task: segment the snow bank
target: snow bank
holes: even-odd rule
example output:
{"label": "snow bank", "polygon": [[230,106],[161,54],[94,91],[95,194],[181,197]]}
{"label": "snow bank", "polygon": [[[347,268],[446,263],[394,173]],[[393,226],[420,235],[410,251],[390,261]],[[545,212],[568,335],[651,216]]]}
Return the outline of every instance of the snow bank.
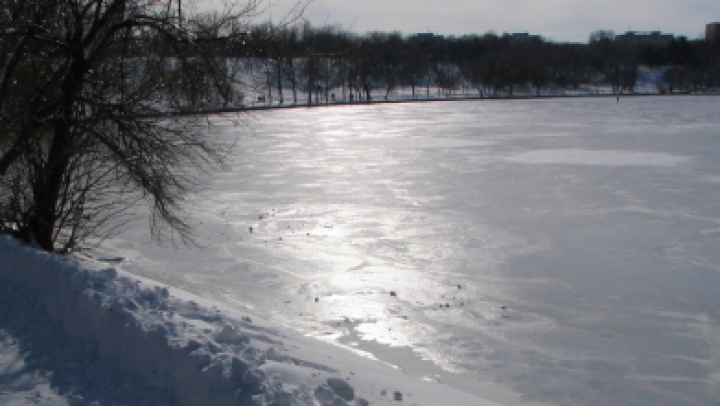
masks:
{"label": "snow bank", "polygon": [[4,236],[0,237],[0,301],[6,309],[12,309],[15,321],[28,327],[25,335],[41,342],[54,342],[58,345],[38,346],[37,350],[54,359],[53,368],[62,371],[81,370],[72,383],[60,388],[67,392],[68,404],[100,404],[122,402],[157,405],[322,405],[415,404],[492,405],[492,403],[442,385],[420,381],[385,365],[323,342],[304,337],[268,322],[254,319],[218,304],[97,263],[84,263],[40,252],[23,246]]}

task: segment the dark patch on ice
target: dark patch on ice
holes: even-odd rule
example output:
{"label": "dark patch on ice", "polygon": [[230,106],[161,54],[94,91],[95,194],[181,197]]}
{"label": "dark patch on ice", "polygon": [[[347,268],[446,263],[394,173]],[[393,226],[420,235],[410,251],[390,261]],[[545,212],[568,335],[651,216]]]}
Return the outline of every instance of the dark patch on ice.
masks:
{"label": "dark patch on ice", "polygon": [[118,257],[120,256],[116,257],[108,257],[98,258],[97,260],[102,262],[113,263],[119,263],[124,261],[126,259],[123,257]]}

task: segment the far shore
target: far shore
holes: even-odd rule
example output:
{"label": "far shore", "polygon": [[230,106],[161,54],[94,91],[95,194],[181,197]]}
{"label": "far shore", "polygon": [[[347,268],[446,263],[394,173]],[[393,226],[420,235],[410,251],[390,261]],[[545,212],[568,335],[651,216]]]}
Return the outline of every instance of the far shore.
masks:
{"label": "far shore", "polygon": [[516,95],[501,95],[479,96],[453,95],[417,98],[374,99],[370,100],[353,101],[343,100],[314,102],[310,104],[306,103],[252,103],[235,107],[227,107],[214,109],[171,112],[164,115],[169,116],[215,115],[216,114],[283,109],[313,108],[320,107],[355,106],[383,104],[441,102],[484,101],[529,100],[541,100],[565,98],[617,98],[654,97],[701,96],[720,96],[720,92],[699,93],[695,92],[674,92],[672,93],[622,93],[618,94],[606,93],[551,94],[532,95],[528,94]]}

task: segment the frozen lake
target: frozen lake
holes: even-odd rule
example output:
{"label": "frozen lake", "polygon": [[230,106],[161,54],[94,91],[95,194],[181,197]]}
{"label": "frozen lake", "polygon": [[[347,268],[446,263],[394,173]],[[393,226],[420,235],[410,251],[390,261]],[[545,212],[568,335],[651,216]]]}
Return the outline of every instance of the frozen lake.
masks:
{"label": "frozen lake", "polygon": [[510,404],[526,402],[565,405],[717,405],[720,390],[720,97],[656,97],[539,100],[458,102],[355,106],[256,112],[247,131],[218,122],[218,136],[238,137],[230,171],[215,175],[193,206],[201,248],[172,249],[150,246],[146,225],[139,223],[105,245],[108,252],[125,257],[123,268],[266,315],[312,335],[373,355],[412,374],[485,395],[495,387],[498,399]]}

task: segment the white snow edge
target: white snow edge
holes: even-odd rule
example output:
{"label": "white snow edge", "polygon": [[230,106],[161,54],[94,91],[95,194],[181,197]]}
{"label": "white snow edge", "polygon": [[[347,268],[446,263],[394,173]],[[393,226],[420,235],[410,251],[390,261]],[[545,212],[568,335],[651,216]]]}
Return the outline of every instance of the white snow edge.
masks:
{"label": "white snow edge", "polygon": [[[383,364],[322,341],[309,338],[269,322],[239,314],[237,310],[122,271],[41,252],[25,246],[5,236],[0,236],[0,300],[3,306],[10,306],[21,315],[34,314],[31,322],[54,324],[65,341],[80,343],[90,356],[84,356],[86,362],[98,362],[112,371],[113,376],[122,375],[144,384],[146,394],[136,395],[150,404],[191,405],[356,405],[383,404],[492,406],[497,404],[440,384],[422,381]],[[94,400],[86,395],[87,404]]]}

